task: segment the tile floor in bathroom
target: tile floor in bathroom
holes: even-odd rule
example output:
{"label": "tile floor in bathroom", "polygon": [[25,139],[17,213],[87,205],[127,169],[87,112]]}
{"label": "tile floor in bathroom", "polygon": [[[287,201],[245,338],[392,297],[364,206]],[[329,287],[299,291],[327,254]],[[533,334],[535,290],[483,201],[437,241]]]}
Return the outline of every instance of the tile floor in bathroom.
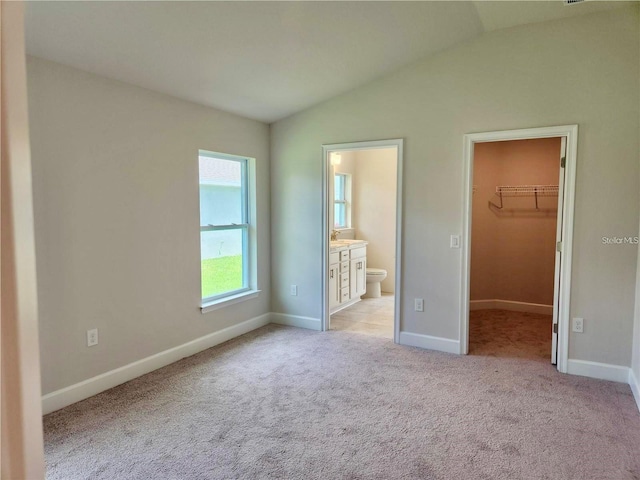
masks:
{"label": "tile floor in bathroom", "polygon": [[383,293],[381,298],[364,298],[359,302],[351,306],[332,315],[330,320],[331,330],[340,330],[358,333],[373,335],[386,338],[393,339],[394,321],[394,295],[390,293]]}

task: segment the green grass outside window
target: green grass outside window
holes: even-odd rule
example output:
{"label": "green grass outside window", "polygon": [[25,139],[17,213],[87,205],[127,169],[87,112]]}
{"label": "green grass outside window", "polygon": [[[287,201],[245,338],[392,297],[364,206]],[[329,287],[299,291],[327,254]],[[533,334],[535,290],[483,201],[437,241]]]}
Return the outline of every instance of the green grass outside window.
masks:
{"label": "green grass outside window", "polygon": [[201,264],[202,280],[202,298],[207,298],[227,292],[242,288],[242,255],[228,256],[202,260]]}

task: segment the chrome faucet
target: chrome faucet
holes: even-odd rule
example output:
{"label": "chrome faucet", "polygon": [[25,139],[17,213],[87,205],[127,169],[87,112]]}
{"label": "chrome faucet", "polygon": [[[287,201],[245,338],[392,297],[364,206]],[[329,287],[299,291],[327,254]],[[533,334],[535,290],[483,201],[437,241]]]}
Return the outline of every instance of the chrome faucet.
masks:
{"label": "chrome faucet", "polygon": [[331,241],[337,241],[339,232],[335,229],[331,231],[330,238]]}

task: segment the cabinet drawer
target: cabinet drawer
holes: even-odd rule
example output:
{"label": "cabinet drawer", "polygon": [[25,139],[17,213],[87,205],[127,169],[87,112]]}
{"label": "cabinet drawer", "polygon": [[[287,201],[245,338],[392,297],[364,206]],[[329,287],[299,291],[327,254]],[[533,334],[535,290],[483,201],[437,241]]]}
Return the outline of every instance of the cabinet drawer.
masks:
{"label": "cabinet drawer", "polygon": [[348,286],[349,284],[349,276],[350,276],[349,272],[345,272],[340,274],[340,285],[343,286]]}
{"label": "cabinet drawer", "polygon": [[349,287],[346,287],[341,289],[341,301],[343,302],[349,300],[350,295],[349,292]]}
{"label": "cabinet drawer", "polygon": [[360,248],[355,248],[350,251],[351,252],[350,257],[351,259],[358,258],[366,257],[366,247],[358,247]]}
{"label": "cabinet drawer", "polygon": [[339,263],[340,259],[340,252],[333,252],[329,254],[329,264],[335,264]]}
{"label": "cabinet drawer", "polygon": [[340,253],[340,261],[347,260],[350,258],[349,255],[349,250],[345,250],[338,253]]}
{"label": "cabinet drawer", "polygon": [[350,272],[349,271],[349,262],[342,262],[340,265],[340,273]]}

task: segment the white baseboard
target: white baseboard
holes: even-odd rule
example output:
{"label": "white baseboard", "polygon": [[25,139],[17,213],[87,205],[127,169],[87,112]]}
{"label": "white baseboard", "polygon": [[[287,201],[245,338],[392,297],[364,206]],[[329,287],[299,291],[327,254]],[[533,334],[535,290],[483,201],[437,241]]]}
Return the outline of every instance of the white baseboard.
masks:
{"label": "white baseboard", "polygon": [[[349,307],[361,301],[361,297],[356,298],[344,303],[342,303],[337,307],[330,311],[331,315]],[[367,298],[363,296],[362,298]]]}
{"label": "white baseboard", "polygon": [[456,354],[460,354],[460,341],[432,336],[401,331],[399,337],[399,344],[403,345],[410,346]]}
{"label": "white baseboard", "polygon": [[469,303],[469,311],[481,310],[492,309],[496,309],[496,299],[491,299],[489,300],[471,300]]}
{"label": "white baseboard", "polygon": [[510,311],[524,312],[538,314],[553,315],[553,306],[549,305],[512,301],[497,299],[490,299],[488,300],[474,300],[470,301],[470,310],[498,309]]}
{"label": "white baseboard", "polygon": [[628,382],[630,386],[637,405],[640,412],[640,383],[633,370],[630,367],[629,371]]}
{"label": "white baseboard", "polygon": [[624,383],[629,383],[629,367],[582,360],[570,359],[569,358],[567,366],[567,373],[570,374]]}
{"label": "white baseboard", "polygon": [[[271,323],[321,331],[321,319],[278,313],[267,313],[159,353],[70,386],[47,394],[42,397],[43,414],[47,414],[92,396],[192,355]],[[569,359],[567,373],[629,384],[640,410],[640,383],[632,370],[628,367],[581,360]],[[399,344],[456,354],[460,354],[460,342],[456,340],[406,332],[400,332]]]}
{"label": "white baseboard", "polygon": [[47,394],[42,397],[43,414],[47,414],[92,396],[187,357],[269,324],[271,320],[271,314],[267,313],[202,337],[178,346],[153,355],[62,389]]}
{"label": "white baseboard", "polygon": [[321,324],[321,320],[317,318],[307,317],[287,314],[279,313],[271,313],[271,323],[302,328],[319,331],[322,329]]}

